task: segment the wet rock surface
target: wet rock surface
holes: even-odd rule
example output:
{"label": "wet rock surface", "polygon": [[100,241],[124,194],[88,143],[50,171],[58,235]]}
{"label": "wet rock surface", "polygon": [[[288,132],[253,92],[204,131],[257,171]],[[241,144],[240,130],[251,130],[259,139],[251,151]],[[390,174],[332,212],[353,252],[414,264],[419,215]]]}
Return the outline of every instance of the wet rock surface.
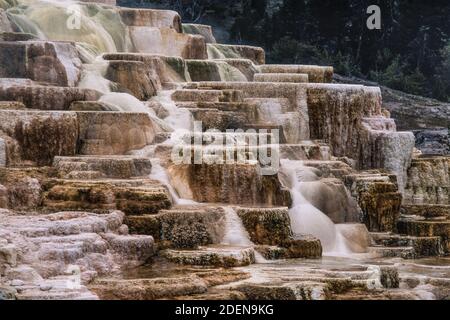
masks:
{"label": "wet rock surface", "polygon": [[391,232],[396,230],[396,224],[399,218],[402,201],[402,196],[398,191],[396,184],[387,175],[374,173],[370,174],[352,175],[346,177],[346,183],[362,210],[363,215],[362,220],[370,231],[375,232]]}
{"label": "wet rock surface", "polygon": [[191,197],[195,200],[201,202],[257,205],[255,204],[280,205],[290,205],[290,196],[287,190],[283,188],[276,176],[259,176],[256,166],[250,165],[190,165],[188,166],[174,166],[169,169],[173,181],[182,181],[178,184],[184,184],[189,186],[193,193],[192,195],[185,194],[179,189],[180,195],[187,198]]}
{"label": "wet rock surface", "polygon": [[59,110],[63,111],[69,109],[72,102],[79,101],[95,101],[100,97],[100,93],[94,90],[87,89],[46,86],[40,86],[33,83],[23,84],[21,80],[19,86],[13,81],[8,80],[5,85],[0,83],[0,101],[13,101],[22,102],[28,109],[49,110]]}
{"label": "wet rock surface", "polygon": [[[7,164],[11,166],[18,165],[24,162],[29,161],[38,165],[48,165],[53,161],[53,157],[61,155],[71,156],[75,154],[78,135],[78,122],[75,114],[67,112],[23,111],[9,110],[0,110],[2,121],[0,124],[0,135],[4,137],[3,152]],[[46,137],[45,141],[41,137]]]}
{"label": "wet rock surface", "polygon": [[[449,299],[450,262],[444,256],[450,253],[448,143],[445,130],[421,130],[414,133],[396,131],[409,126],[394,121],[383,107],[381,89],[367,85],[332,84],[333,67],[297,65],[267,65],[262,47],[217,44],[211,27],[183,23],[175,11],[119,8],[114,0],[100,0],[82,5],[83,28],[76,32],[66,33],[65,8],[56,2],[18,2],[7,14],[0,8],[0,299],[174,299],[305,300],[342,299]],[[442,123],[443,107],[429,111],[440,118],[431,122],[429,115],[417,116],[423,107],[396,119],[408,119],[412,114],[423,129]],[[180,144],[186,162],[177,162],[173,152]],[[271,162],[255,157],[270,148]],[[395,115],[403,115],[405,105],[392,109]],[[193,121],[203,121],[203,128],[197,131]],[[203,162],[191,162],[199,151]],[[233,146],[212,142],[229,141]],[[242,160],[230,162],[228,156]]]}
{"label": "wet rock surface", "polygon": [[226,267],[226,268],[247,266],[255,262],[255,254],[253,248],[214,247],[201,247],[194,251],[180,251],[168,250],[161,253],[163,257],[167,258],[170,262],[187,265],[207,266]]}
{"label": "wet rock surface", "polygon": [[[15,214],[9,211],[2,211],[1,215],[0,230],[0,255],[2,282],[8,284],[18,291],[12,296],[19,299],[76,299],[98,298],[83,286],[98,275],[104,275],[120,271],[121,265],[138,265],[154,254],[154,242],[151,236],[122,236],[117,233],[123,222],[124,214],[118,211],[100,215],[84,212],[67,212],[48,215],[25,216]],[[3,291],[5,298],[11,298],[11,289]]]}
{"label": "wet rock surface", "polygon": [[450,157],[424,157],[422,158],[414,159],[411,166],[408,171],[408,181],[405,192],[405,204],[427,204],[444,205],[450,203],[450,173],[449,169]]}
{"label": "wet rock surface", "polygon": [[224,225],[225,214],[222,208],[208,207],[204,208],[200,207],[176,207],[170,210],[162,210],[157,215],[129,216],[126,219],[132,233],[153,235],[162,248],[194,249],[200,246],[219,244],[224,236]]}
{"label": "wet rock surface", "polygon": [[122,179],[126,179],[134,177],[139,177],[151,174],[152,165],[150,160],[146,158],[130,157],[131,156],[103,157],[82,156],[80,157],[55,157],[54,160],[53,165],[58,171],[59,175],[63,178],[74,172],[81,172],[88,171],[101,173],[102,178],[103,177]]}
{"label": "wet rock surface", "polygon": [[254,64],[260,65],[265,64],[265,52],[262,48],[240,45],[242,46],[236,45],[210,44],[208,44],[208,59],[225,59],[234,58],[247,59],[251,60]]}
{"label": "wet rock surface", "polygon": [[112,81],[119,84],[119,89],[130,92],[133,95],[140,100],[147,100],[156,94],[158,84],[156,79],[154,79],[152,73],[143,62],[133,61],[110,61],[109,63],[106,77]]}
{"label": "wet rock surface", "polygon": [[216,40],[213,34],[213,31],[211,26],[198,24],[189,24],[183,23],[182,26],[183,32],[186,33],[191,34],[200,35],[204,37],[206,43],[216,43]]}
{"label": "wet rock surface", "polygon": [[94,181],[66,180],[57,180],[48,180],[44,186],[43,203],[43,207],[50,211],[65,210],[103,210],[116,209],[121,210],[128,214],[136,214],[140,215],[157,213],[160,209],[168,209],[171,205],[171,201],[164,187],[150,180],[98,180]]}
{"label": "wet rock surface", "polygon": [[123,155],[130,151],[142,148],[152,143],[158,130],[158,126],[152,121],[148,115],[144,113],[124,112],[77,112],[77,116],[79,125],[79,153],[85,155]]}
{"label": "wet rock surface", "polygon": [[281,245],[293,239],[292,231],[290,225],[290,220],[287,208],[262,209],[242,208],[237,210],[237,212],[243,222],[243,224],[249,233],[251,239],[255,244],[264,245]]}
{"label": "wet rock surface", "polygon": [[25,41],[25,42],[5,42],[0,42],[0,50],[1,54],[0,65],[0,77],[5,78],[27,78],[39,82],[62,86],[74,87],[78,83],[81,73],[81,61],[74,45],[70,43],[60,42]]}

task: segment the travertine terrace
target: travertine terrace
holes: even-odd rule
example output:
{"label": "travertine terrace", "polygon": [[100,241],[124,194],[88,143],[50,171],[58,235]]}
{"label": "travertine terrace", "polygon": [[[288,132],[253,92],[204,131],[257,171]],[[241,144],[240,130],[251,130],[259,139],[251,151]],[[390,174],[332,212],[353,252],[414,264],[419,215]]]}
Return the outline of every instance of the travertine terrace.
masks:
{"label": "travertine terrace", "polygon": [[[397,132],[396,123],[383,108],[379,88],[332,83],[334,68],[326,66],[286,65],[267,65],[263,48],[218,44],[209,26],[182,23],[180,16],[174,11],[120,8],[113,0],[84,1],[0,0],[0,209],[0,299],[305,299],[374,298],[387,299],[448,298],[449,270],[443,279],[408,263],[412,259],[442,257],[450,253],[450,157],[417,154],[414,137],[410,132]],[[270,167],[254,155],[271,146]],[[244,157],[241,163],[225,161],[217,152]],[[180,163],[174,160],[174,149],[180,146],[185,155]],[[192,163],[196,154],[215,162]],[[66,6],[79,5],[75,18]],[[211,144],[215,141],[233,141],[234,145]],[[79,29],[71,19],[80,19]],[[200,130],[194,125],[203,122]]]}

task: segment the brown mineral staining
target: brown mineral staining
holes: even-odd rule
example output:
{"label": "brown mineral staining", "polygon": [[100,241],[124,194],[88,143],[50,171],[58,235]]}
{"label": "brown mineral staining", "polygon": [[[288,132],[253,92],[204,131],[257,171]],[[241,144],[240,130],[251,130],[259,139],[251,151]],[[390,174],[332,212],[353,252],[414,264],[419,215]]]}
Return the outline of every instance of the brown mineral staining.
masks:
{"label": "brown mineral staining", "polygon": [[[398,299],[447,298],[445,277],[437,278],[435,266],[427,267],[430,261],[409,263],[410,259],[437,257],[450,253],[450,161],[448,156],[420,155],[411,132],[397,132],[397,124],[383,107],[380,88],[332,83],[334,67],[301,65],[267,65],[262,47],[217,44],[210,26],[182,23],[180,15],[175,11],[116,7],[116,0],[96,0],[99,4],[83,4],[83,29],[67,34],[65,16],[55,3],[27,3],[27,10],[11,1],[0,13],[0,299],[236,299],[243,300]],[[199,163],[178,163],[172,156],[172,145],[183,141],[188,161],[198,152],[205,156],[213,141],[223,138],[234,144],[214,146],[235,158],[241,154],[241,162],[210,156]],[[269,147],[275,170],[266,175],[264,159],[253,157]],[[15,31],[18,15],[23,23],[33,20],[34,35]],[[194,132],[193,120],[202,121],[202,130]],[[441,268],[441,259],[432,260]]]}

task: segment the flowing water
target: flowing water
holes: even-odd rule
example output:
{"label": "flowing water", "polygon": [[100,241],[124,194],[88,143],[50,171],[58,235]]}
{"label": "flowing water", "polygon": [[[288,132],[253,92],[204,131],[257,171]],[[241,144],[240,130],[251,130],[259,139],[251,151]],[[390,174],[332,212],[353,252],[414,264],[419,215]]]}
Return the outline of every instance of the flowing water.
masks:
{"label": "flowing water", "polygon": [[[96,56],[91,63],[87,63],[83,64],[83,68],[81,77],[78,87],[83,88],[96,90],[104,94],[111,92],[112,84],[110,81],[105,78],[109,64],[107,60],[106,62],[101,56]],[[80,48],[78,51],[81,52]]]}
{"label": "flowing water", "polygon": [[172,131],[176,131],[189,132],[193,130],[193,117],[190,111],[184,108],[178,108],[174,101],[173,101],[171,97],[174,91],[167,90],[159,92],[157,96],[152,99],[153,100],[159,102],[169,115],[163,119],[167,124],[171,127]]}
{"label": "flowing water", "polygon": [[[41,39],[75,41],[80,58],[83,63],[81,79],[77,86],[81,88],[95,89],[103,94],[99,101],[116,106],[121,112],[137,112],[147,114],[162,132],[170,132],[172,137],[163,144],[172,145],[178,143],[193,130],[193,117],[188,109],[179,108],[171,98],[173,91],[161,91],[153,100],[160,103],[168,115],[163,119],[158,118],[153,110],[133,96],[125,93],[114,92],[114,85],[105,78],[109,63],[102,58],[103,52],[135,52],[136,48],[132,41],[129,28],[123,24],[117,11],[109,7],[92,3],[71,7],[78,2],[70,0],[17,0],[22,5],[7,11],[7,15],[20,31],[30,33]],[[289,212],[293,232],[297,234],[311,234],[321,240],[325,255],[324,259],[267,262],[259,253],[255,253],[257,263],[265,265],[255,265],[244,269],[255,277],[259,275],[262,280],[277,282],[284,278],[297,280],[299,276],[312,277],[322,268],[324,278],[328,277],[329,270],[340,270],[344,274],[368,270],[375,275],[374,279],[379,279],[379,268],[372,265],[390,265],[398,268],[401,276],[414,277],[425,283],[425,278],[429,277],[447,280],[450,275],[450,261],[446,259],[429,259],[411,262],[393,259],[369,260],[357,260],[339,229],[328,216],[307,200],[304,190],[309,187],[308,183],[318,178],[313,171],[303,166],[301,162],[282,160],[282,172],[289,178],[293,205]],[[284,109],[282,103],[268,99],[260,107],[259,112],[262,121],[281,124],[292,144],[306,137],[302,131],[303,126],[300,119],[294,118],[294,114]],[[132,153],[152,160],[152,172],[149,178],[158,181],[167,188],[175,205],[200,205],[194,201],[181,198],[166,169],[155,155],[156,144]],[[231,207],[225,205],[225,234],[221,244],[225,246],[244,247],[255,247],[236,211]],[[222,81],[246,81],[245,77],[239,70],[224,63],[216,63]],[[134,39],[151,44],[148,48],[142,49],[152,51],[157,44],[147,40],[153,38],[161,42],[161,33],[151,28],[141,28],[139,33],[133,34]],[[213,45],[209,45],[208,50],[210,57],[224,59],[231,53],[222,51]],[[421,299],[434,299],[433,294],[419,286]],[[75,24],[74,17],[80,17],[80,28],[69,29],[68,21]],[[238,143],[240,136],[231,133],[228,138]],[[165,268],[155,268],[158,276],[167,271]],[[173,72],[173,78],[179,77]],[[148,31],[154,32],[149,36]]]}
{"label": "flowing water", "polygon": [[129,35],[128,29],[122,22],[120,16],[116,10],[112,8],[93,3],[83,4],[79,4],[75,1],[67,0],[62,1],[48,0],[19,0],[20,6],[15,7],[7,11],[9,19],[23,32],[30,33],[42,39],[52,40],[71,41],[92,45],[102,52],[130,51],[133,47]]}
{"label": "flowing water", "polygon": [[312,173],[298,161],[282,160],[282,170],[290,180],[291,188],[291,193],[293,200],[293,205],[289,212],[290,216],[292,229],[295,234],[310,234],[320,239],[324,250],[324,254],[329,255],[346,255],[351,253],[346,244],[346,240],[339,231],[336,226],[330,218],[310,203],[306,199],[301,192],[302,183],[310,178]]}
{"label": "flowing water", "polygon": [[[255,247],[255,245],[250,239],[249,235],[236,211],[231,207],[223,207],[225,214],[225,234],[221,244],[223,245],[239,247]],[[269,262],[259,253],[255,249],[255,256],[256,262],[260,264],[265,264]]]}
{"label": "flowing water", "polygon": [[232,82],[247,82],[247,78],[245,76],[241,71],[225,62],[217,62],[217,65],[221,81]]}
{"label": "flowing water", "polygon": [[235,246],[243,246],[241,247],[250,246],[255,246],[250,239],[248,233],[243,225],[241,220],[236,212],[233,208],[229,207],[224,207],[226,215],[226,226],[225,228],[226,232],[221,244]]}
{"label": "flowing water", "polygon": [[161,166],[159,159],[151,159],[152,165],[152,172],[149,178],[158,181],[166,187],[170,194],[175,205],[192,205],[199,204],[194,201],[186,199],[181,199],[172,184],[171,184],[169,176],[165,168]]}
{"label": "flowing water", "polygon": [[[101,52],[133,51],[133,47],[130,42],[128,28],[121,22],[119,14],[112,8],[95,4],[83,4],[74,9],[70,7],[77,2],[69,0],[62,1],[46,0],[31,1],[27,0],[20,0],[21,6],[8,10],[8,17],[18,26],[21,31],[31,33],[42,39],[57,40],[69,40],[78,42],[77,48],[84,63],[79,87],[95,89],[104,94],[99,100],[115,106],[121,111],[146,113],[165,131],[172,132],[172,137],[165,143],[173,145],[180,142],[180,138],[193,130],[193,117],[189,110],[177,107],[171,98],[173,91],[162,91],[153,99],[161,104],[168,114],[166,118],[160,119],[145,104],[129,94],[113,92],[111,82],[104,78],[109,64],[101,56]],[[296,167],[297,164],[284,161],[283,166],[287,171],[292,180],[292,194],[294,205],[290,212],[293,231],[299,233],[312,234],[320,239],[327,254],[344,254],[348,252],[345,241],[332,221],[323,213],[306,200],[300,190],[303,182],[297,173],[307,172],[301,168]],[[224,241],[234,245],[252,245],[238,216],[231,208],[227,208],[227,234]],[[195,204],[191,200],[180,199],[175,189],[171,184],[169,176],[157,159],[153,159],[153,168],[151,178],[161,182],[169,191],[176,204]],[[222,80],[231,81],[244,81],[245,77],[239,70],[224,63],[217,63]],[[68,19],[75,14],[80,20],[80,28],[71,29],[68,23]],[[213,46],[209,46],[210,54],[223,58],[224,54]],[[267,115],[267,110],[262,107],[262,114]],[[284,113],[278,110],[279,115]]]}

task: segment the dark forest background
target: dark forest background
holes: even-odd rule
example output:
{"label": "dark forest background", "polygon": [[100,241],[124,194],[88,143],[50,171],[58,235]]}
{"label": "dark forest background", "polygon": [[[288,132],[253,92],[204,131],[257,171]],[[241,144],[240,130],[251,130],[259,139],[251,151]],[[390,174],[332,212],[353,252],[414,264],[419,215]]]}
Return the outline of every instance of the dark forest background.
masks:
{"label": "dark forest background", "polygon": [[[409,93],[431,97],[444,101],[450,101],[450,0],[444,0],[197,0],[119,0],[120,5],[160,8],[169,8],[180,12],[184,22],[204,23],[213,25],[217,31],[218,39],[224,42],[255,45],[264,47],[267,52],[268,63],[291,63],[333,65],[338,73],[347,76],[354,76],[374,81],[389,87]],[[382,14],[382,30],[369,30],[366,26],[368,15],[365,10],[372,4],[380,5]]]}

